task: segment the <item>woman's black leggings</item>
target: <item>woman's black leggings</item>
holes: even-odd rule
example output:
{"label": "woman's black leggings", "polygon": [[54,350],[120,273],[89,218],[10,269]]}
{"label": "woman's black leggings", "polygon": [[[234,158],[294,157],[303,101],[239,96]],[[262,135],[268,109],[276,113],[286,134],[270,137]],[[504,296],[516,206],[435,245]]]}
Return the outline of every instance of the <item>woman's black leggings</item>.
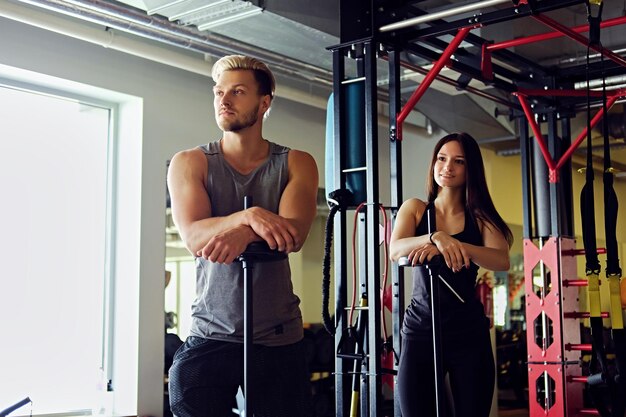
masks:
{"label": "woman's black leggings", "polygon": [[[488,328],[484,327],[469,340],[451,342],[447,341],[443,347],[443,372],[448,375],[455,417],[489,417],[492,402],[495,382],[495,367]],[[436,415],[434,370],[432,341],[403,340],[398,372],[397,385],[403,417],[431,417]]]}

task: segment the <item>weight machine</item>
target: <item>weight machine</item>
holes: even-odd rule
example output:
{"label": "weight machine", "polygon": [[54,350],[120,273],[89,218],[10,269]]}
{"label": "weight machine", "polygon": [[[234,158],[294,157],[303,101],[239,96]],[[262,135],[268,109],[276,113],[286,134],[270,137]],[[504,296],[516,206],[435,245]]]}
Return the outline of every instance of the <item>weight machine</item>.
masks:
{"label": "weight machine", "polygon": [[[369,297],[367,306],[360,311],[368,318],[360,378],[360,416],[382,417],[381,322],[379,228],[381,206],[390,211],[394,219],[402,200],[402,126],[411,111],[432,83],[437,80],[504,106],[511,120],[517,120],[522,166],[524,256],[525,260],[529,392],[530,416],[571,416],[595,411],[583,410],[582,385],[569,383],[582,380],[579,351],[588,347],[580,341],[579,320],[589,315],[578,310],[578,287],[583,284],[574,278],[576,273],[575,256],[581,254],[574,242],[571,155],[584,138],[584,133],[572,143],[571,120],[586,104],[582,93],[573,86],[589,79],[626,75],[626,59],[600,45],[591,47],[608,60],[560,68],[547,68],[507,48],[565,36],[577,42],[590,43],[583,33],[589,30],[589,25],[567,28],[545,13],[587,3],[583,0],[485,0],[431,14],[419,8],[421,1],[342,0],[340,10],[341,33],[340,44],[329,48],[333,55],[334,139],[332,153],[334,191],[347,188],[348,179],[356,173],[364,177],[365,212],[361,248],[362,265],[359,272]],[[342,335],[351,324],[348,320],[346,211],[353,209],[362,201],[350,201],[334,224],[335,309],[336,347],[341,349]],[[472,33],[475,28],[506,23],[516,19],[531,19],[545,25],[551,32],[495,43]],[[379,195],[378,101],[389,102],[390,202],[382,205]],[[400,354],[400,329],[404,307],[404,275],[399,265],[391,265],[393,349],[396,355]],[[358,109],[364,116],[364,138],[358,145],[347,143],[347,118],[356,109],[347,107],[347,85],[362,83],[363,99]],[[335,364],[336,416],[342,417],[350,414],[347,388],[352,372],[352,360],[338,355]],[[411,97],[403,104],[400,71],[402,67],[426,75]],[[356,145],[365,148],[365,165],[356,167],[347,165],[347,156]],[[626,18],[622,16],[604,20],[596,30],[625,24]],[[533,271],[537,272],[545,284],[537,291],[533,286]],[[444,66],[460,74],[456,80],[440,74]],[[415,64],[409,56],[433,63],[429,70]],[[471,80],[479,80],[493,91],[482,90],[470,85]],[[378,87],[378,77],[387,73],[387,88]],[[620,89],[609,96],[613,103],[626,93]],[[595,106],[601,101],[596,92],[589,98]],[[393,416],[400,417],[398,402],[394,401]],[[603,110],[594,119],[594,125],[607,110]],[[545,124],[547,135],[541,134],[541,124]],[[535,134],[535,141],[531,141],[530,130]]]}

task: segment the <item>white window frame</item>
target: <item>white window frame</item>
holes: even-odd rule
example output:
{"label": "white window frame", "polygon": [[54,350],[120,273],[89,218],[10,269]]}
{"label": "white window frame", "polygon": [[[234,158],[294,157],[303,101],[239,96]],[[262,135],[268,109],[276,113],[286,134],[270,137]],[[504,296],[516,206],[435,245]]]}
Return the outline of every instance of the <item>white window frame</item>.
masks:
{"label": "white window frame", "polygon": [[[107,217],[106,267],[105,318],[103,330],[106,334],[103,358],[107,378],[113,380],[112,415],[137,415],[140,359],[139,350],[139,303],[141,199],[141,179],[143,102],[141,98],[60,78],[0,64],[0,83],[13,87],[80,101],[86,104],[109,108],[111,112],[109,131],[109,173],[107,183]],[[28,406],[11,415],[29,415]],[[117,236],[125,237],[118,241]],[[118,178],[125,178],[119,183]],[[63,413],[68,416],[73,414]]]}

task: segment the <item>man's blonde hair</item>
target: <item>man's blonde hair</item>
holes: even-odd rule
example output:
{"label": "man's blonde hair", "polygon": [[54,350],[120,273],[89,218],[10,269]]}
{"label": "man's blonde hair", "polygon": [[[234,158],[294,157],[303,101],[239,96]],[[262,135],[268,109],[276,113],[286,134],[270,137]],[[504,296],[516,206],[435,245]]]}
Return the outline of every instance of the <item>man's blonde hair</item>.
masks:
{"label": "man's blonde hair", "polygon": [[212,73],[212,78],[216,82],[224,71],[237,70],[252,70],[255,78],[259,86],[259,94],[264,95],[269,95],[273,101],[275,88],[275,79],[273,74],[267,65],[255,58],[241,55],[229,55],[221,58],[213,64]]}

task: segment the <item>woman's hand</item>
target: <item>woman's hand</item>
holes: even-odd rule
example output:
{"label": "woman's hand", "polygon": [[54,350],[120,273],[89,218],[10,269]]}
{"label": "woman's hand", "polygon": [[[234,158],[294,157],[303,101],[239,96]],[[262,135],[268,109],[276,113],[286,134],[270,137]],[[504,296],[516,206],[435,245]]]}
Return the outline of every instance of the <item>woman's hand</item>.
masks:
{"label": "woman's hand", "polygon": [[434,256],[440,255],[439,251],[435,245],[429,243],[411,250],[408,256],[409,261],[411,264],[413,266],[427,262],[431,261]]}
{"label": "woman's hand", "polygon": [[469,267],[470,263],[470,257],[462,242],[441,231],[436,231],[431,236],[431,241],[435,244],[438,251],[442,254],[447,266],[454,272],[459,272],[464,267]]}

